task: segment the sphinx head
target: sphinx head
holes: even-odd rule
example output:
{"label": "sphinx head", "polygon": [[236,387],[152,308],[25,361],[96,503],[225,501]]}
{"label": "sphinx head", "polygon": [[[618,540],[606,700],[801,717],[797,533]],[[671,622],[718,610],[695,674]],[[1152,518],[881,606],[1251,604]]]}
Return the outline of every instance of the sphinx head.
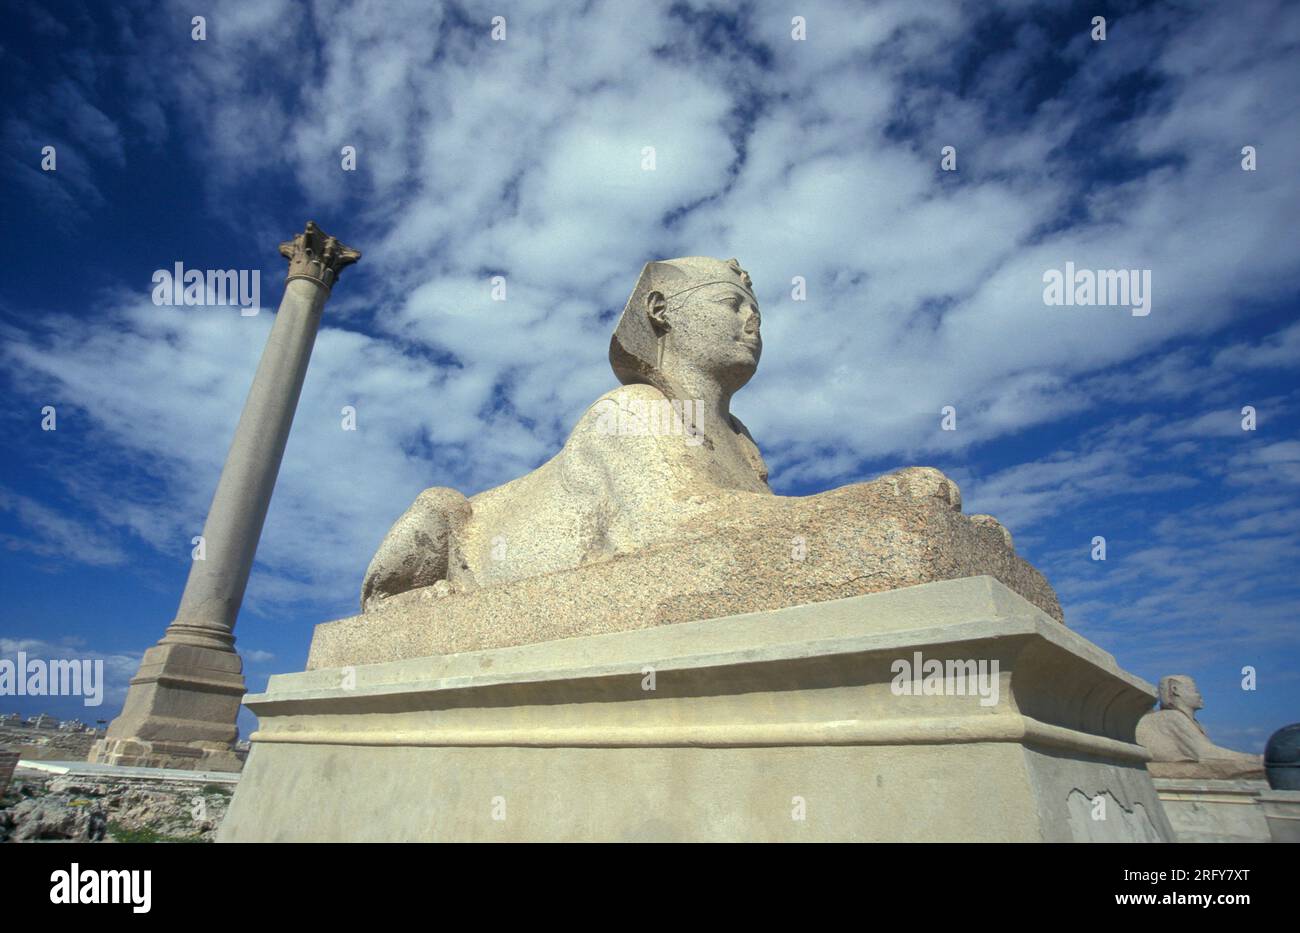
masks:
{"label": "sphinx head", "polygon": [[1203,700],[1193,679],[1187,675],[1169,675],[1161,679],[1158,690],[1161,709],[1177,709],[1194,718],[1194,712],[1203,708]]}
{"label": "sphinx head", "polygon": [[698,385],[701,379],[716,383],[727,395],[741,388],[754,374],[761,354],[760,315],[750,278],[735,259],[726,261],[705,257],[689,257],[646,264],[610,342],[610,362],[621,383],[649,383],[671,397],[679,397],[684,386]]}

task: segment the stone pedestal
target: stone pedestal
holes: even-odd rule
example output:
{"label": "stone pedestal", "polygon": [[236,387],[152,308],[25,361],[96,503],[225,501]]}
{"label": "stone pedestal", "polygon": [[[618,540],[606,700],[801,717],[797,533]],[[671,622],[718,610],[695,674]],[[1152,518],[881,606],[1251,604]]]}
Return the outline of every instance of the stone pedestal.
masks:
{"label": "stone pedestal", "polygon": [[1258,800],[1260,809],[1263,813],[1272,841],[1279,843],[1300,843],[1300,791],[1267,789],[1260,792]]}
{"label": "stone pedestal", "polygon": [[1270,842],[1271,837],[1264,812],[1259,805],[1259,795],[1269,789],[1267,783],[1261,780],[1232,780],[1201,778],[1176,778],[1154,777],[1153,782],[1178,842]]}
{"label": "stone pedestal", "polygon": [[147,650],[139,670],[131,682],[122,713],[112,722],[104,738],[98,741],[87,758],[104,764],[238,772],[243,766],[232,749],[237,736],[236,717],[245,688],[240,657],[232,651],[179,644],[159,644]]}
{"label": "stone pedestal", "polygon": [[0,796],[3,796],[7,790],[20,756],[17,752],[5,751],[0,751]]}
{"label": "stone pedestal", "polygon": [[[356,840],[416,841],[668,840],[711,841],[1161,841],[1173,838],[1133,733],[1138,719],[1155,701],[1152,686],[1118,668],[1114,659],[990,577],[973,577],[776,610],[593,636],[271,677],[266,693],[244,699],[261,724],[219,839],[223,841]],[[987,679],[952,679],[917,695],[899,665],[919,662],[918,681],[931,660],[971,673],[983,661]]]}

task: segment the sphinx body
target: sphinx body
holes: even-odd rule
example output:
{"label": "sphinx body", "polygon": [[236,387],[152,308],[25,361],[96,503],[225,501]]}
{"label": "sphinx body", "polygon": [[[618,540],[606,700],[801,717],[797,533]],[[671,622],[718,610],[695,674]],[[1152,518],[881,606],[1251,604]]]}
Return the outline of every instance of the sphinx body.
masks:
{"label": "sphinx body", "polygon": [[680,527],[717,508],[721,493],[742,497],[771,497],[766,468],[755,444],[739,421],[709,429],[714,436],[726,431],[745,458],[742,465],[720,463],[714,454],[719,442],[703,433],[703,443],[692,443],[690,434],[653,432],[650,412],[672,410],[672,401],[652,385],[631,385],[602,395],[584,414],[559,453],[535,470],[515,480],[468,498],[452,488],[436,487],[423,492],[389,532],[367,571],[362,594],[363,611],[399,592],[441,584],[447,593],[462,592],[603,560],[672,539]]}
{"label": "sphinx body", "polygon": [[[736,261],[692,257],[646,264],[609,346],[611,366],[622,385],[593,402],[554,458],[518,479],[468,498],[452,488],[434,487],[422,493],[389,531],[366,572],[361,597],[363,613],[377,611],[396,596],[417,590],[440,597],[459,595],[635,555],[655,554],[664,574],[690,574],[691,567],[672,565],[688,543],[740,534],[772,541],[771,560],[780,561],[810,542],[825,541],[820,564],[809,560],[807,579],[819,578],[824,597],[981,573],[993,574],[1060,621],[1060,605],[1040,574],[1015,556],[1010,536],[991,516],[962,516],[959,489],[937,469],[914,468],[812,497],[774,496],[760,451],[744,425],[730,411],[731,397],[754,375],[761,353],[760,316],[749,277]],[[736,568],[757,580],[767,567]],[[734,583],[738,591],[759,585],[742,577]],[[777,584],[795,591],[798,582]]]}

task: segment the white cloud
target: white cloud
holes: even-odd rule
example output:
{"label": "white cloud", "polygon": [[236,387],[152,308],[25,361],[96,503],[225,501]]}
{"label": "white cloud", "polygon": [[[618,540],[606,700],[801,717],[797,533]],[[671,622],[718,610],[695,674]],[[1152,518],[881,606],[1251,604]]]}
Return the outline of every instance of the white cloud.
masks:
{"label": "white cloud", "polygon": [[11,512],[28,531],[25,535],[0,535],[0,543],[11,549],[28,551],[46,557],[68,558],[94,566],[111,566],[123,564],[126,559],[124,552],[99,530],[78,521],[43,503],[0,487],[0,511]]}
{"label": "white cloud", "polygon": [[118,707],[125,698],[130,679],[137,673],[142,655],[117,652],[105,652],[87,648],[73,640],[55,643],[38,638],[22,637],[16,638],[0,637],[0,656],[15,660],[18,652],[23,652],[29,660],[48,661],[58,659],[103,661],[103,684],[96,684],[97,689],[102,688],[101,705],[90,708],[107,711]]}
{"label": "white cloud", "polygon": [[[417,4],[213,4],[210,47],[143,32],[134,80],[154,80],[207,171],[214,201],[251,237],[269,243],[292,232],[247,199],[267,170],[288,170],[312,206],[356,205],[323,226],[367,254],[339,285],[322,329],[262,542],[249,600],[265,607],[304,597],[346,609],[381,534],[424,485],[454,485],[471,492],[508,480],[553,454],[582,408],[614,382],[604,358],[612,323],[645,260],[677,255],[739,256],[764,300],[765,360],[736,406],[767,455],[777,486],[859,480],[863,462],[923,462],[1090,411],[1135,392],[1160,400],[1225,386],[1247,357],[1230,349],[1210,370],[1175,352],[1134,373],[1133,362],[1175,342],[1220,333],[1252,301],[1278,297],[1300,270],[1290,231],[1300,207],[1290,166],[1300,155],[1294,100],[1300,81],[1286,50],[1298,17],[1281,10],[1274,23],[1224,10],[1181,11],[1175,38],[1169,13],[1135,14],[1104,48],[1075,37],[1059,54],[1081,67],[1052,100],[1030,96],[1046,34],[1030,25],[964,82],[958,75],[972,32],[970,5],[881,4],[867,11],[821,2],[808,5],[809,41],[790,42],[788,15],[742,14],[746,42],[652,4],[629,16],[619,3],[512,13],[506,43],[488,41],[488,24]],[[271,318],[163,308],[120,299],[96,319],[14,343],[6,356],[17,372],[86,411],[88,435],[147,470],[155,486],[142,489],[67,479],[92,509],[163,550],[185,546],[201,521]],[[1101,438],[1068,461],[1048,456],[989,477],[973,476],[969,498],[1019,532],[1065,508],[1126,489],[1115,473],[1133,458]],[[1152,268],[1155,310],[1145,319],[1121,309],[1045,308],[1041,274],[1070,260],[1085,268]],[[1165,84],[1120,118],[1118,86],[1145,66]],[[1215,413],[1163,431],[1189,445],[1221,432]],[[1273,460],[1242,463],[1243,476],[1291,476],[1285,448]],[[1107,183],[1094,161],[1149,159],[1118,183]],[[1284,363],[1295,328],[1256,349],[1254,359]],[[1192,481],[1176,463],[1148,474],[1171,489]],[[1237,152],[1245,142],[1260,147],[1261,171],[1241,173]],[[938,171],[939,147],[953,144],[960,155],[956,177]],[[361,172],[339,171],[340,146],[357,145]],[[488,275],[507,275],[509,301],[490,301]],[[960,431],[940,432],[939,409],[957,406]],[[339,430],[340,407],[357,406],[359,431]],[[789,299],[793,275],[807,278],[809,301]],[[657,170],[640,170],[642,146],[655,146]]]}

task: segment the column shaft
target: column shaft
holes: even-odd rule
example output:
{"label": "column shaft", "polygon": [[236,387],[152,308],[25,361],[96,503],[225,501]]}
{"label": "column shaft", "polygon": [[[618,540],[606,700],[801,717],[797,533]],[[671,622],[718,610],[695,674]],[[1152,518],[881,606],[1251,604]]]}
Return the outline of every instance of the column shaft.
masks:
{"label": "column shaft", "polygon": [[205,559],[194,560],[175,620],[170,626],[163,642],[226,646],[233,644],[233,631],[276,480],[329,290],[322,283],[305,277],[289,280],[233,438],[203,530]]}

